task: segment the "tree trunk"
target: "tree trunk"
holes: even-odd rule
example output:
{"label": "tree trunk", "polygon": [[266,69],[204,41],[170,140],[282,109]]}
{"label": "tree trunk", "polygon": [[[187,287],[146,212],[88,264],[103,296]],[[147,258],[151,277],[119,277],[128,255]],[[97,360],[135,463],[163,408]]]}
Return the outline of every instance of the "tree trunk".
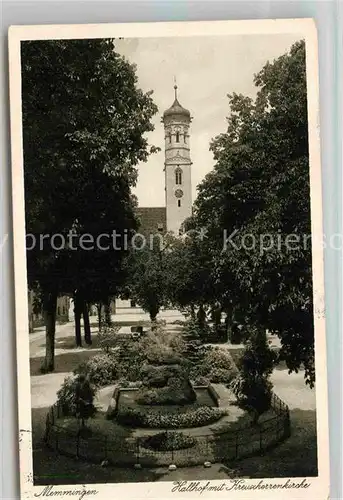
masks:
{"label": "tree trunk", "polygon": [[33,314],[29,314],[29,333],[33,333],[34,331],[34,318]]}
{"label": "tree trunk", "polygon": [[112,322],[111,318],[111,314],[110,303],[111,303],[110,299],[107,299],[104,306],[105,310],[105,321],[107,326],[111,326]]}
{"label": "tree trunk", "polygon": [[91,334],[90,324],[89,317],[89,310],[86,301],[83,301],[83,310],[84,330],[84,338],[87,345],[92,345]]}
{"label": "tree trunk", "polygon": [[214,330],[217,335],[220,334],[221,324],[221,308],[219,307],[214,307],[212,310],[212,318],[214,325]]}
{"label": "tree trunk", "polygon": [[99,332],[102,326],[102,303],[100,302],[96,305],[97,308],[98,322]]}
{"label": "tree trunk", "polygon": [[74,306],[75,328],[75,334],[76,346],[78,347],[82,347],[81,328],[81,323],[82,305],[79,294],[77,291],[74,296]]}
{"label": "tree trunk", "polygon": [[190,309],[191,320],[192,319],[194,322],[196,319],[196,317],[194,304],[191,304]]}
{"label": "tree trunk", "polygon": [[157,319],[158,309],[154,308],[152,309],[151,309],[149,313],[151,322],[151,327],[152,331],[156,330],[157,326],[156,321]]}
{"label": "tree trunk", "polygon": [[43,366],[44,372],[52,372],[54,369],[54,361],[55,339],[56,318],[57,296],[57,292],[44,292],[43,305],[46,333],[46,349],[45,362]]}
{"label": "tree trunk", "polygon": [[256,426],[258,423],[260,415],[256,409],[253,413],[252,426]]}
{"label": "tree trunk", "polygon": [[198,311],[197,316],[198,323],[200,330],[204,331],[205,330],[206,318],[206,314],[203,305],[201,304]]}
{"label": "tree trunk", "polygon": [[227,335],[227,341],[231,343],[232,337],[233,316],[233,312],[232,307],[226,307],[225,310],[226,317],[225,320],[225,327]]}

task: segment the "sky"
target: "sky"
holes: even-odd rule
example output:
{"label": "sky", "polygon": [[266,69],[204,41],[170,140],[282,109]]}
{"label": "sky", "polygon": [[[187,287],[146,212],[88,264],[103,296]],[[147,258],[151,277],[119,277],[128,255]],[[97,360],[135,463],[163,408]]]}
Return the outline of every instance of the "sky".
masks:
{"label": "sky", "polygon": [[196,198],[196,187],[214,166],[213,156],[209,149],[210,141],[219,134],[226,131],[229,108],[228,94],[235,92],[255,98],[257,90],[253,82],[254,74],[258,73],[267,61],[272,61],[289,50],[292,44],[301,37],[294,34],[280,34],[276,35],[238,35],[211,37],[138,38],[115,40],[115,50],[127,58],[131,63],[135,63],[139,87],[144,91],[153,90],[153,98],[159,112],[151,119],[156,129],[147,135],[149,143],[161,147],[161,152],[150,156],[147,162],[138,164],[138,181],[134,191],[138,199],[139,206],[165,206],[164,175],[164,132],[161,117],[164,111],[172,105],[174,98],[174,77],[178,86],[178,100],[183,107],[189,109],[193,118],[190,130],[190,143],[192,164],[192,200]]}

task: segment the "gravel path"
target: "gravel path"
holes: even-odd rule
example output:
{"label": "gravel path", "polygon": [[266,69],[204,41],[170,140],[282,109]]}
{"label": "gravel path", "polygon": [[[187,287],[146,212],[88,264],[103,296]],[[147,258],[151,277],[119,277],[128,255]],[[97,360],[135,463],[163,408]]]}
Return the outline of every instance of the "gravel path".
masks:
{"label": "gravel path", "polygon": [[290,409],[312,410],[316,410],[316,402],[315,389],[311,389],[308,385],[305,384],[304,376],[304,372],[288,374],[288,369],[275,369],[271,377],[271,380],[274,386],[275,393],[288,405]]}

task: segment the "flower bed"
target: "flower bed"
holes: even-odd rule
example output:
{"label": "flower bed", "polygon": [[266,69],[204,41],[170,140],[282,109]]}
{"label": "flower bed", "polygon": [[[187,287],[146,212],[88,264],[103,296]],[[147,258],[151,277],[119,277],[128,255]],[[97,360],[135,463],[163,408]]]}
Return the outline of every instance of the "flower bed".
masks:
{"label": "flower bed", "polygon": [[165,431],[145,438],[140,441],[140,443],[143,447],[151,449],[157,451],[172,451],[185,449],[193,447],[196,445],[196,440],[194,437],[186,435],[181,432],[169,432]]}
{"label": "flower bed", "polygon": [[211,407],[200,407],[192,409],[190,407],[187,411],[179,413],[173,413],[153,411],[151,409],[128,407],[119,407],[116,417],[117,421],[123,425],[135,427],[152,428],[169,428],[173,429],[199,427],[214,423],[227,414],[227,410]]}

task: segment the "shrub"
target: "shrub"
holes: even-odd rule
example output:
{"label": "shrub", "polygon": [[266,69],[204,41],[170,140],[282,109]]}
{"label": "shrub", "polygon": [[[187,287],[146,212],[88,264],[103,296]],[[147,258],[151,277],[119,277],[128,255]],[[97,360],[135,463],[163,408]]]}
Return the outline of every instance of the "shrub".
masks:
{"label": "shrub", "polygon": [[265,331],[257,328],[252,328],[250,334],[249,341],[248,341],[241,357],[238,365],[241,371],[241,372],[249,374],[252,376],[269,376],[272,372],[278,355],[272,350],[270,348],[267,339]]}
{"label": "shrub", "polygon": [[106,325],[102,327],[101,328],[98,334],[98,341],[100,348],[104,350],[107,354],[108,353],[112,350],[111,349],[118,345],[117,334],[120,329],[120,326],[108,326]]}
{"label": "shrub", "polygon": [[168,380],[173,374],[170,367],[162,366],[157,366],[157,367],[149,365],[145,365],[141,371],[144,385],[153,388],[153,387],[157,388],[165,386],[167,384]]}
{"label": "shrub", "polygon": [[141,441],[143,446],[157,451],[168,451],[184,449],[190,448],[196,445],[196,441],[194,437],[185,435],[181,432],[169,432],[165,431],[145,438]]}
{"label": "shrub", "polygon": [[272,393],[272,383],[268,380],[273,368],[276,356],[274,352],[269,349],[265,330],[255,328],[251,330],[251,335],[239,363],[240,370],[239,375],[233,382],[231,386],[240,406],[244,409],[253,414],[253,423],[257,423],[259,416],[270,408]]}
{"label": "shrub", "polygon": [[94,416],[96,409],[93,403],[94,399],[95,392],[88,379],[86,376],[81,374],[77,377],[76,384],[76,395],[75,399],[76,403],[76,416],[82,420],[82,425],[84,426],[85,421],[89,418]]}
{"label": "shrub", "polygon": [[143,391],[141,395],[137,398],[137,403],[143,405],[184,405],[196,401],[196,395],[193,389],[189,383],[189,387],[185,388],[183,384],[179,386],[176,384],[173,386],[166,386],[162,388],[154,389],[150,389]]}
{"label": "shrub", "polygon": [[259,376],[251,378],[245,377],[240,374],[240,375],[235,378],[231,384],[231,388],[237,399],[239,406],[250,413],[253,418],[253,424],[257,424],[260,415],[269,410],[271,405],[272,393],[272,383],[265,377]]}
{"label": "shrub", "polygon": [[119,366],[118,362],[115,357],[108,354],[99,354],[91,358],[85,363],[78,366],[74,372],[76,374],[82,373],[87,375],[89,380],[94,386],[98,388],[113,384],[115,380],[119,377]]}
{"label": "shrub", "polygon": [[208,386],[210,382],[210,380],[206,377],[200,375],[196,378],[195,378],[193,383],[194,383],[195,386]]}
{"label": "shrub", "polygon": [[238,373],[238,370],[229,351],[228,350],[216,347],[204,347],[199,350],[199,360],[191,370],[191,378],[196,380],[199,377],[204,377],[213,383],[220,383],[229,384]]}
{"label": "shrub", "polygon": [[156,330],[149,332],[141,342],[140,344],[141,349],[145,354],[146,359],[151,363],[156,364],[176,364],[181,362],[184,349],[184,342],[181,333],[173,331],[166,331],[161,328],[156,329]]}
{"label": "shrub", "polygon": [[196,401],[196,395],[189,381],[186,371],[179,365],[164,365],[160,366],[146,365],[142,368],[143,384],[145,388],[137,400],[138,404],[149,405],[182,405]]}
{"label": "shrub", "polygon": [[135,342],[129,341],[125,341],[120,344],[119,349],[113,355],[118,359],[121,368],[120,372],[122,377],[130,381],[135,381],[140,380],[142,375],[141,370],[147,363],[151,364],[160,365],[166,364],[170,365],[183,363],[183,358],[182,353],[184,348],[184,344],[181,333],[175,332],[171,332],[165,331],[159,327],[155,330],[150,332]]}
{"label": "shrub", "polygon": [[86,388],[83,384],[85,377],[82,375],[72,376],[66,377],[63,384],[57,393],[57,402],[61,406],[63,414],[67,416],[77,416],[80,411],[80,407],[79,402],[81,394],[87,403],[87,408],[84,409],[84,413],[81,408],[81,413],[83,413],[83,418],[87,418],[91,416],[95,413],[95,408],[93,404],[95,393],[95,389],[87,381]]}
{"label": "shrub", "polygon": [[76,376],[69,376],[64,379],[64,381],[57,393],[57,401],[61,407],[64,415],[69,416],[76,416]]}
{"label": "shrub", "polygon": [[128,381],[133,382],[140,380],[141,376],[141,369],[144,363],[146,363],[146,353],[142,347],[143,339],[141,339],[133,343],[132,340],[126,341],[121,343],[119,351],[114,355],[118,361],[120,368],[120,376]]}
{"label": "shrub", "polygon": [[206,366],[213,368],[219,369],[230,370],[235,371],[237,375],[238,370],[237,370],[230,353],[227,349],[217,347],[208,350],[205,354],[204,358],[204,362]]}
{"label": "shrub", "polygon": [[130,381],[124,378],[120,378],[122,379],[119,379],[118,384],[121,388],[140,388],[142,385],[141,381]]}
{"label": "shrub", "polygon": [[221,368],[213,368],[208,375],[210,382],[215,383],[229,384],[232,381],[236,374],[233,370]]}
{"label": "shrub", "polygon": [[208,407],[200,407],[192,409],[179,413],[171,413],[159,412],[152,410],[148,410],[140,408],[126,407],[119,407],[116,417],[119,423],[134,427],[157,428],[170,428],[174,429],[179,428],[183,428],[198,427],[214,423],[227,414],[226,410],[220,408]]}
{"label": "shrub", "polygon": [[203,325],[200,324],[198,319],[196,319],[190,318],[185,324],[183,330],[183,335],[190,339],[205,339],[210,333],[210,329],[207,323]]}

